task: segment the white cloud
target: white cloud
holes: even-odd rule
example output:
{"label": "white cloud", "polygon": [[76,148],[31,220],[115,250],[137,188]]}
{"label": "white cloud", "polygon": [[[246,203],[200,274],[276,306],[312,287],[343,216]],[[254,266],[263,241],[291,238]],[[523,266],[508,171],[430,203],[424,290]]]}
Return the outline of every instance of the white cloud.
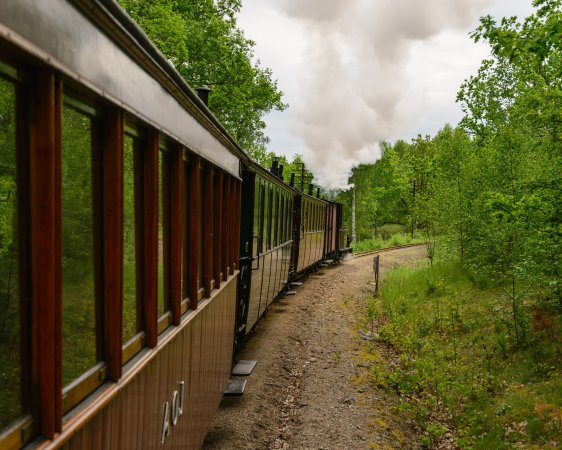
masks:
{"label": "white cloud", "polygon": [[476,26],[479,15],[528,15],[533,9],[523,0],[428,0],[421,2],[414,0],[350,0],[346,3],[335,0],[282,0],[247,0],[238,23],[256,43],[256,57],[273,70],[290,108],[282,113],[272,113],[266,118],[268,135],[272,138],[270,150],[287,155],[302,153],[317,182],[326,187],[344,187],[352,166],[360,162],[373,161],[378,155],[378,142],[382,140],[409,139],[419,134],[433,134],[446,123],[456,124],[461,116],[459,107],[454,101],[461,82],[475,72],[487,50],[483,45],[474,45],[467,33]]}

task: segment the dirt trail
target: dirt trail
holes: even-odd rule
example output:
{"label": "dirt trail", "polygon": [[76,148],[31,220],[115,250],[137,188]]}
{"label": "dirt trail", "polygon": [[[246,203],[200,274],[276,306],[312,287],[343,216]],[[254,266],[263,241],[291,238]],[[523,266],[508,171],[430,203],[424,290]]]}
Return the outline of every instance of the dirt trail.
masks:
{"label": "dirt trail", "polygon": [[[304,284],[297,288],[297,295],[284,297],[274,305],[242,352],[241,359],[254,359],[259,362],[248,380],[245,394],[241,397],[224,398],[202,447],[207,450],[254,449],[410,449],[417,448],[417,432],[412,421],[395,412],[392,407],[399,399],[369,384],[369,366],[377,362],[368,359],[364,350],[368,344],[359,333],[367,295],[372,288],[370,283],[374,280],[371,255],[348,260],[337,266],[332,266],[310,276]],[[425,247],[414,247],[381,253],[381,271],[420,259],[425,255]]]}

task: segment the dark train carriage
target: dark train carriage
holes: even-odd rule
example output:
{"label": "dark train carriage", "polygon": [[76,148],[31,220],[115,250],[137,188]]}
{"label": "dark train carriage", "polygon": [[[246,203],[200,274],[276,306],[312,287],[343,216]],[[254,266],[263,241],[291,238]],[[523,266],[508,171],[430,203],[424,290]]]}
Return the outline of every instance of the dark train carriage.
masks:
{"label": "dark train carriage", "polygon": [[295,244],[293,254],[293,266],[296,274],[312,268],[317,263],[324,259],[324,253],[326,234],[326,226],[327,208],[328,202],[303,193],[299,193],[295,200],[294,208],[296,225],[293,229],[293,239]]}
{"label": "dark train carriage", "polygon": [[[15,449],[25,447],[82,449],[199,448],[231,370],[235,316],[239,251],[240,159],[244,155],[210,112],[122,10],[112,0],[2,0],[0,8],[0,449]],[[280,212],[291,200],[285,193],[280,196],[266,179],[258,183],[263,200]],[[276,212],[268,214],[268,224],[276,223],[262,243],[264,255],[286,239]],[[284,247],[260,267],[283,265]],[[275,292],[276,286],[263,286],[264,292]]]}
{"label": "dark train carriage", "polygon": [[238,318],[237,328],[239,336],[247,334],[287,284],[291,270],[292,231],[293,223],[293,205],[296,191],[285,184],[280,177],[253,163],[249,163],[243,173],[243,200],[241,214],[240,286]]}
{"label": "dark train carriage", "polygon": [[347,240],[347,230],[342,227],[343,219],[343,207],[340,203],[334,202],[328,202],[326,213],[326,229],[325,252],[326,259],[336,260],[341,258],[352,250],[349,246]]}

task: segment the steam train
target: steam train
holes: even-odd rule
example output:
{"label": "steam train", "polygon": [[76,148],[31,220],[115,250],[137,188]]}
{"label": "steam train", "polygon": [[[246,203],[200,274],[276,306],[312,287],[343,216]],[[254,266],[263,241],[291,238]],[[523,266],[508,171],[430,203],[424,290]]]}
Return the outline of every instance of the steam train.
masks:
{"label": "steam train", "polygon": [[254,163],[138,27],[113,0],[3,0],[0,7],[0,449],[38,448],[93,449],[199,448],[232,370],[234,346],[244,340],[290,281],[328,259],[337,260],[347,251],[341,204],[320,199],[283,181],[279,166],[267,170]]}

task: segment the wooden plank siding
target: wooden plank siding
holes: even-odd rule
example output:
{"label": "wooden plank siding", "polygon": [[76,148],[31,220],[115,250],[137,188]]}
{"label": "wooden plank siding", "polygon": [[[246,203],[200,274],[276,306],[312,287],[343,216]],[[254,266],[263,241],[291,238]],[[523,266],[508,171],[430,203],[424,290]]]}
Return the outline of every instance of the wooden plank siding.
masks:
{"label": "wooden plank siding", "polygon": [[[91,398],[91,404],[83,405],[64,425],[62,435],[58,435],[54,441],[44,442],[39,448],[48,449],[61,447],[68,450],[79,449],[85,450],[103,448],[111,449],[126,448],[144,449],[167,448],[197,449],[201,446],[213,415],[222,397],[222,389],[231,372],[232,338],[234,334],[234,325],[236,302],[237,276],[230,276],[220,290],[214,290],[211,297],[200,302],[197,311],[188,312],[179,327],[169,329],[160,341],[156,351],[145,351],[135,357],[132,363],[126,366],[120,384],[106,383],[106,391]],[[182,414],[175,425],[170,424],[170,435],[165,439],[164,446],[160,444],[164,403],[169,402],[170,408],[174,390],[179,390],[179,381],[185,381],[185,394]]]}

